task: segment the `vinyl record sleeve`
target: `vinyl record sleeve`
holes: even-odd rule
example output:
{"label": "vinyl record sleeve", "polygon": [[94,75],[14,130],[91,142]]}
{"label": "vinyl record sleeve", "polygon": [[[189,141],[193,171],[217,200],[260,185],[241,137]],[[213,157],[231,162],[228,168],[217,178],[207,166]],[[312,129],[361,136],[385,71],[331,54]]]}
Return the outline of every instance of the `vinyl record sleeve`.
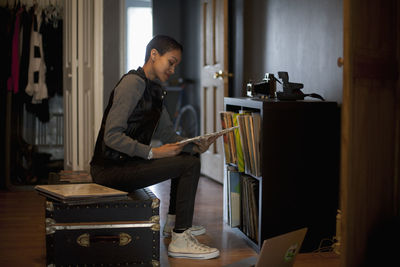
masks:
{"label": "vinyl record sleeve", "polygon": [[177,142],[180,144],[184,144],[192,142],[199,140],[206,139],[215,136],[221,135],[222,136],[224,134],[234,130],[235,129],[239,127],[237,126],[233,126],[235,127],[232,127],[215,132],[206,134],[205,135],[197,136],[192,138],[184,139],[184,140]]}

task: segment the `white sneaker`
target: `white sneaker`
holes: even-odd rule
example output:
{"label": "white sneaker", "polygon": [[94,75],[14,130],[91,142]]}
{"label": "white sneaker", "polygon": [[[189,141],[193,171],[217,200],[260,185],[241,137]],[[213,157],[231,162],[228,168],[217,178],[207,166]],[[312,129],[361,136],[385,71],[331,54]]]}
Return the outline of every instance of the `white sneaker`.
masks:
{"label": "white sneaker", "polygon": [[[176,215],[167,214],[167,219],[163,229],[163,234],[166,238],[167,237],[171,236],[171,233],[174,228],[175,224],[175,219]],[[193,226],[189,228],[191,231],[192,235],[197,236],[201,235],[206,233],[206,229],[202,226],[195,225],[191,225]]]}
{"label": "white sneaker", "polygon": [[199,243],[197,239],[192,235],[190,230],[188,229],[182,233],[178,233],[172,232],[172,238],[170,243],[168,247],[168,255],[172,257],[180,258],[199,259],[210,259],[218,257],[220,253],[218,249],[209,247],[203,244]]}

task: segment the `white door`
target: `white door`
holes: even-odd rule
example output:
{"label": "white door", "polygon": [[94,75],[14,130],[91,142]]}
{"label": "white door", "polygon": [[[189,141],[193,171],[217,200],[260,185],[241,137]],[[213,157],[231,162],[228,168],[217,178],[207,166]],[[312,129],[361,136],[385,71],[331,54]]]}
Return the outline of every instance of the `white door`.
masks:
{"label": "white door", "polygon": [[[219,112],[223,110],[224,96],[228,96],[228,78],[223,75],[216,77],[216,73],[227,73],[228,63],[228,51],[227,47],[228,27],[228,0],[202,0],[201,31],[201,127],[201,133],[203,134],[217,131],[221,128],[219,116]],[[216,143],[208,148],[210,149],[201,155],[202,164],[201,173],[223,184],[224,155],[223,152],[222,140],[220,137]]]}
{"label": "white door", "polygon": [[89,164],[93,151],[96,136],[99,125],[99,111],[102,111],[102,66],[101,68],[102,40],[101,28],[102,22],[102,1],[87,0],[83,1],[73,0],[65,0],[64,17],[64,102],[64,168],[68,170],[89,170]]}

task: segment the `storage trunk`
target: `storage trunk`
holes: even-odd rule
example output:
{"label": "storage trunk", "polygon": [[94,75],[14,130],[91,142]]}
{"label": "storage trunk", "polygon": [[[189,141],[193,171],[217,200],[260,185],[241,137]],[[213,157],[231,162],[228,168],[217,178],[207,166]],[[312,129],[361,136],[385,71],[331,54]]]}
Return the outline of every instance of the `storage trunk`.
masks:
{"label": "storage trunk", "polygon": [[160,200],[146,187],[129,194],[128,199],[90,204],[76,204],[70,205],[50,200],[46,200],[46,236],[47,266],[159,266],[160,242],[159,206]]}

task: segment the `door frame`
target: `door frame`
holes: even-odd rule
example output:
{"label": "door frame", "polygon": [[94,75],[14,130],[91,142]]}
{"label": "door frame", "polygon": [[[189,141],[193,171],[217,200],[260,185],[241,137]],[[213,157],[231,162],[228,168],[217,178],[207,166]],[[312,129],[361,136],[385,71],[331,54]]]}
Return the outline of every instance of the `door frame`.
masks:
{"label": "door frame", "polygon": [[94,63],[94,110],[94,129],[93,136],[96,141],[98,132],[101,126],[101,122],[103,113],[103,78],[104,80],[103,71],[103,1],[95,1],[94,6]]}
{"label": "door frame", "polygon": [[69,170],[84,170],[89,171],[89,163],[93,154],[94,146],[98,131],[100,127],[103,109],[103,1],[86,1],[82,2],[74,0],[66,0],[64,3],[64,22],[63,34],[64,38],[63,49],[63,60],[64,92],[63,96],[64,106],[64,169]]}

